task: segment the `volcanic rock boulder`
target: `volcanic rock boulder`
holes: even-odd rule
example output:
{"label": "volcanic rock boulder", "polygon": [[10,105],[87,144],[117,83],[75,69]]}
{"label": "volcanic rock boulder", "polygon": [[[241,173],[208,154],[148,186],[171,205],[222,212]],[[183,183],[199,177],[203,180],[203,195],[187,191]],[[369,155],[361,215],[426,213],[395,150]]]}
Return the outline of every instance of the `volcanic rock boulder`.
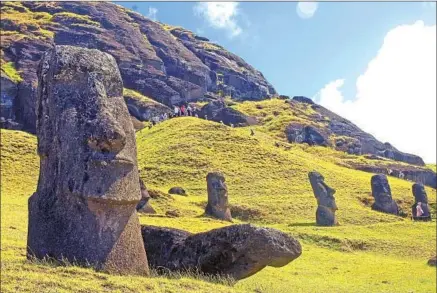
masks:
{"label": "volcanic rock boulder", "polygon": [[148,192],[146,186],[141,178],[139,178],[140,187],[141,195],[141,199],[136,208],[138,212],[142,213],[155,214],[156,212],[150,204],[149,200],[150,202],[151,197]]}
{"label": "volcanic rock boulder", "polygon": [[28,257],[35,257],[41,259],[47,256],[59,260],[64,259],[82,265],[90,265],[95,268],[109,273],[147,275],[149,271],[138,219],[135,208],[141,197],[137,167],[136,148],[134,130],[122,93],[123,87],[115,58],[98,50],[67,46],[56,46],[44,54],[38,69],[39,81],[37,105],[37,117],[38,153],[40,157],[40,173],[37,190],[29,199],[29,219],[27,249]]}
{"label": "volcanic rock boulder", "polygon": [[229,276],[236,280],[244,279],[258,272],[267,266],[278,267],[284,266],[300,256],[302,252],[300,242],[277,229],[256,227],[250,224],[242,225],[234,225],[209,231],[204,233],[192,234],[188,232],[176,229],[150,226],[142,226],[142,232],[149,261],[150,266],[161,271],[199,271],[208,275]]}
{"label": "volcanic rock boulder", "polygon": [[372,206],[372,209],[378,211],[391,214],[398,215],[399,213],[399,209],[396,203],[392,198],[391,189],[386,176],[382,174],[379,174],[372,176],[371,180],[372,196],[374,197],[375,201]]}
{"label": "volcanic rock boulder", "polygon": [[322,146],[329,146],[330,144],[328,140],[328,135],[321,130],[313,126],[308,125],[304,125],[297,123],[292,123],[286,127],[286,134],[287,138],[290,143],[306,143],[311,146],[317,145]]}
{"label": "volcanic rock boulder", "polygon": [[170,194],[174,194],[186,196],[186,191],[181,187],[173,187],[169,189],[168,193]]}
{"label": "volcanic rock boulder", "polygon": [[318,206],[316,213],[316,221],[317,225],[324,226],[333,226],[338,224],[335,214],[336,210],[338,209],[333,195],[335,194],[335,189],[330,188],[324,181],[324,177],[320,173],[313,171],[308,174],[311,185],[315,196],[317,200]]}
{"label": "volcanic rock boulder", "polygon": [[227,125],[232,125],[239,127],[251,125],[256,124],[256,120],[232,108],[226,106],[224,102],[220,101],[212,101],[202,107],[199,115],[201,118],[208,117],[208,119],[217,122],[222,122]]}
{"label": "volcanic rock boulder", "polygon": [[430,208],[428,204],[428,200],[427,195],[425,189],[423,185],[418,183],[414,183],[412,187],[412,191],[415,198],[415,202],[412,206],[412,215],[414,220],[419,221],[430,221],[431,219]]}
{"label": "volcanic rock boulder", "polygon": [[232,218],[231,213],[229,208],[228,199],[227,187],[225,181],[224,175],[219,172],[212,172],[208,174],[206,179],[207,181],[208,203],[205,209],[205,214],[206,214],[219,219],[232,222]]}

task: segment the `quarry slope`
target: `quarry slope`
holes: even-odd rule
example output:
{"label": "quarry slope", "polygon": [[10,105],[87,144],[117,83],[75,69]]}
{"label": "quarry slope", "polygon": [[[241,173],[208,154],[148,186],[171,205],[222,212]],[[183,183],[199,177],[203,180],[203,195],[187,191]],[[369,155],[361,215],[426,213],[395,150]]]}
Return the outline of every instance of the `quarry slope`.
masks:
{"label": "quarry slope", "polygon": [[[328,148],[293,144],[287,149],[273,146],[276,139],[258,130],[252,137],[248,128],[231,128],[218,123],[188,117],[168,120],[152,128],[137,132],[139,172],[149,188],[161,192],[164,196],[151,202],[158,215],[140,215],[140,223],[178,228],[196,232],[204,231],[230,224],[203,216],[206,199],[206,175],[208,171],[221,170],[226,176],[233,216],[236,223],[252,223],[277,228],[299,239],[303,247],[303,255],[285,268],[268,268],[257,274],[232,286],[221,280],[206,280],[194,275],[144,278],[108,276],[89,269],[26,261],[25,253],[27,230],[27,199],[35,190],[38,177],[38,158],[36,154],[36,137],[21,131],[1,130],[1,220],[2,292],[109,292],[211,292],[290,292],[290,287],[296,292],[431,292],[435,289],[435,269],[426,264],[428,258],[435,254],[436,189],[427,188],[434,220],[429,223],[413,222],[409,219],[384,214],[371,210],[370,179],[372,174],[351,169],[337,164],[338,160],[344,160],[347,155]],[[341,226],[325,228],[315,226],[316,202],[306,175],[309,170],[317,170],[325,176],[325,182],[337,190],[335,196],[339,210],[337,214]],[[389,177],[394,199],[408,213],[412,203],[411,182]],[[167,190],[173,186],[183,186],[187,191],[188,197],[166,195]],[[172,218],[165,216],[165,211],[178,210],[182,217]]]}

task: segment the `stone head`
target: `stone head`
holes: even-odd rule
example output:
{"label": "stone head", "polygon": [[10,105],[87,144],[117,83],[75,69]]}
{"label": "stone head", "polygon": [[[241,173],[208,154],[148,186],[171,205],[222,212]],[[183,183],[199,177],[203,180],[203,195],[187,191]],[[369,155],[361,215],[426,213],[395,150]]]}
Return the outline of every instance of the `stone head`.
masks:
{"label": "stone head", "polygon": [[207,184],[208,192],[213,192],[223,196],[227,196],[227,187],[225,182],[225,178],[223,174],[219,172],[210,172],[212,173],[208,173],[206,180],[207,180]]}
{"label": "stone head", "polygon": [[372,176],[371,181],[372,195],[375,199],[376,201],[387,202],[391,202],[392,200],[391,189],[386,176],[382,174],[379,174]]}
{"label": "stone head", "polygon": [[319,173],[315,171],[311,171],[313,172],[309,172],[308,176],[315,196],[319,205],[323,206],[337,210],[335,199],[333,195],[335,194],[336,190],[328,186],[324,181],[324,177]]}
{"label": "stone head", "polygon": [[412,191],[416,202],[428,203],[427,195],[425,190],[424,185],[423,185],[419,183],[415,183],[412,187]]}
{"label": "stone head", "polygon": [[[44,54],[38,69],[39,80],[37,110],[38,152],[41,158],[42,173],[39,184],[42,189],[56,186],[56,193],[71,194],[90,200],[107,201],[118,203],[137,202],[140,198],[138,171],[136,165],[136,147],[134,129],[123,96],[123,85],[116,61],[111,55],[96,50],[67,46],[56,46]],[[51,182],[57,177],[58,182]]]}

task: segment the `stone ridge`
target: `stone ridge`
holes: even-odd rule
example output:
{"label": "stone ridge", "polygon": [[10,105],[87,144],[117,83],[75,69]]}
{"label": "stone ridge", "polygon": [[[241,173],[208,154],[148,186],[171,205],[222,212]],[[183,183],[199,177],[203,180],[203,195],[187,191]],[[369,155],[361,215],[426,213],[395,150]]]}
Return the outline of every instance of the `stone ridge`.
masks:
{"label": "stone ridge", "polygon": [[[210,92],[228,95],[237,100],[260,100],[276,95],[276,91],[266,80],[261,73],[248,64],[241,58],[210,42],[205,38],[197,36],[188,31],[155,22],[137,13],[115,4],[107,2],[1,2],[2,15],[1,24],[2,37],[1,45],[2,83],[8,83],[7,91],[2,90],[1,97],[12,101],[13,106],[7,114],[13,120],[22,124],[22,128],[35,133],[35,91],[37,84],[36,69],[43,52],[55,45],[71,45],[98,49],[115,57],[122,76],[124,87],[134,90],[167,106],[193,101],[203,100],[205,93]],[[24,80],[9,85],[11,78],[11,69]]]}

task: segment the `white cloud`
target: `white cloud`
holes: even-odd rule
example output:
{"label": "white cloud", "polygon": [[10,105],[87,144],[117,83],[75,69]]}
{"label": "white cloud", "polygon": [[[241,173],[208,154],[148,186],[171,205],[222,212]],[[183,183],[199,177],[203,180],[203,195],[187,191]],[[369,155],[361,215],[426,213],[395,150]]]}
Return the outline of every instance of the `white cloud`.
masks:
{"label": "white cloud", "polygon": [[238,7],[239,3],[235,2],[199,2],[194,7],[194,11],[196,15],[204,18],[208,23],[211,26],[218,29],[223,29],[228,31],[230,37],[234,37],[239,35],[242,33],[242,29],[237,20],[237,16],[239,15],[239,11]]}
{"label": "white cloud", "polygon": [[298,2],[297,6],[296,7],[296,11],[299,17],[305,19],[313,17],[318,7],[318,3],[316,2]]}
{"label": "white cloud", "polygon": [[413,24],[399,26],[389,31],[385,37],[384,42],[377,55],[369,64],[365,72],[356,80],[357,94],[354,100],[345,100],[340,90],[344,83],[343,78],[327,84],[314,98],[322,105],[341,115],[355,123],[364,130],[372,134],[380,140],[389,142],[400,150],[422,156],[426,162],[436,162],[436,25],[430,26],[425,26],[422,20]]}
{"label": "white cloud", "polygon": [[153,7],[149,7],[148,10],[148,12],[147,17],[155,21],[157,20],[157,17],[158,9]]}

